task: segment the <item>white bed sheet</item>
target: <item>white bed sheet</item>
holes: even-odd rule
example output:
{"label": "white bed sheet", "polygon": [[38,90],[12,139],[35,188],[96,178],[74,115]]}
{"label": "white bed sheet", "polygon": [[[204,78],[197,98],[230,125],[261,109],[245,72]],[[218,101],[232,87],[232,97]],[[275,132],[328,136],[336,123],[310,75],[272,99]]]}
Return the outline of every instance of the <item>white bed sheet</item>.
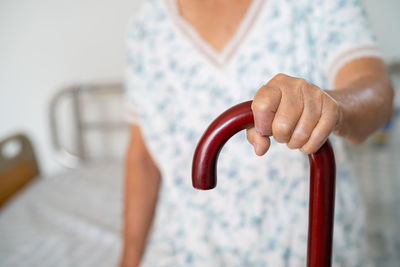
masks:
{"label": "white bed sheet", "polygon": [[38,266],[42,267],[51,266],[118,266],[121,248],[122,186],[123,176],[122,163],[102,163],[90,165],[81,169],[71,170],[54,177],[40,178],[24,190],[0,211],[0,266]]}

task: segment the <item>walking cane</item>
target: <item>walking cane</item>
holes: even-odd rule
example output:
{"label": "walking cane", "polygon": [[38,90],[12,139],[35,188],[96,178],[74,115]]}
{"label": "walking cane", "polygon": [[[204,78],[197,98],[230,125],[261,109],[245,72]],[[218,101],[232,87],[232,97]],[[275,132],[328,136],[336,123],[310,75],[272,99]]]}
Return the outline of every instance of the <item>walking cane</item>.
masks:
{"label": "walking cane", "polygon": [[[328,140],[316,153],[309,155],[310,167],[310,193],[308,239],[307,267],[326,267],[331,266],[332,242],[333,229],[335,186],[335,163],[333,151]],[[192,183],[195,188],[204,190],[213,189],[216,185],[216,166],[219,153],[221,149],[228,139],[238,132],[254,125],[254,120],[251,105],[252,101],[247,101],[232,107],[223,113],[211,123],[201,138],[196,148],[194,155],[192,169]]]}

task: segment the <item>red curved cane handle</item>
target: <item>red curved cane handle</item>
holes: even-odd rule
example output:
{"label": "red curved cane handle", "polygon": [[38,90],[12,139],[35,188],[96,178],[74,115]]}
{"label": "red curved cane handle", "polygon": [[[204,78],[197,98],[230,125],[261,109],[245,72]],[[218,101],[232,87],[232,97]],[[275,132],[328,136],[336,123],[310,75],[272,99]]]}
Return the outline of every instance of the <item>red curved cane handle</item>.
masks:
{"label": "red curved cane handle", "polygon": [[[309,155],[309,159],[311,167],[310,192],[309,219],[309,228],[307,262],[307,267],[326,267],[331,265],[332,238],[333,232],[334,203],[335,185],[335,163],[333,151],[328,140],[316,153]],[[251,108],[252,101],[248,101],[237,105],[227,110],[211,123],[203,135],[198,144],[194,154],[192,169],[192,181],[195,188],[204,190],[213,189],[216,185],[216,166],[219,153],[221,149],[228,139],[241,130],[245,129],[254,125],[253,114]]]}

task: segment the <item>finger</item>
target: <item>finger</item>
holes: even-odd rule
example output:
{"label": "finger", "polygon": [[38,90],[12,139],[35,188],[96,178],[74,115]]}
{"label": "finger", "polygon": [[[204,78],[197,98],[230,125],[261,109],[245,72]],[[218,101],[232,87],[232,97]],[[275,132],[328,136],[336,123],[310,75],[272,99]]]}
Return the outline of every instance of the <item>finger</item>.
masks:
{"label": "finger", "polygon": [[272,136],[272,123],[274,119],[275,114],[278,108],[279,104],[281,100],[281,93],[279,89],[275,87],[271,87],[266,85],[259,89],[255,96],[252,104],[252,108],[254,119],[255,128],[257,132],[261,135],[266,136]]}
{"label": "finger", "polygon": [[[299,85],[296,83],[290,82],[286,84],[281,85],[283,86],[287,86],[287,88],[281,88],[282,98],[272,124],[272,132],[274,137],[277,142],[283,143],[287,143],[290,139],[291,136],[302,113],[304,107],[303,100],[302,89],[298,86],[303,86],[303,84]],[[306,82],[300,79],[301,83]]]}
{"label": "finger", "polygon": [[316,126],[321,117],[322,107],[321,93],[319,88],[315,87],[316,88],[310,88],[310,90],[304,90],[303,92],[304,106],[303,111],[299,120],[291,136],[287,146],[292,149],[297,149],[303,147],[309,140],[313,130]]}
{"label": "finger", "polygon": [[323,112],[321,117],[319,121],[313,131],[309,139],[305,145],[301,148],[302,151],[308,154],[315,153],[322,146],[329,136],[333,130],[336,124],[337,118],[337,114],[332,110],[328,110],[325,112]]}
{"label": "finger", "polygon": [[255,129],[254,127],[247,129],[247,138],[249,142],[253,145],[256,155],[261,156],[265,154],[268,150],[270,146],[270,141],[269,137],[263,136],[258,133]]}

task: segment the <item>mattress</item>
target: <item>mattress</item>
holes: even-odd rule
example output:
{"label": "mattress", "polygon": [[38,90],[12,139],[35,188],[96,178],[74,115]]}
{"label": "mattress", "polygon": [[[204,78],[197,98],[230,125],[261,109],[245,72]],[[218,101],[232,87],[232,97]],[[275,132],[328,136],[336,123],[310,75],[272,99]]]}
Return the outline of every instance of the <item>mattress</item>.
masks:
{"label": "mattress", "polygon": [[10,201],[0,212],[0,266],[42,266],[118,266],[121,248],[122,189],[123,173],[122,163],[107,163],[90,164],[80,169],[70,170],[52,177],[42,177],[38,179]]}

